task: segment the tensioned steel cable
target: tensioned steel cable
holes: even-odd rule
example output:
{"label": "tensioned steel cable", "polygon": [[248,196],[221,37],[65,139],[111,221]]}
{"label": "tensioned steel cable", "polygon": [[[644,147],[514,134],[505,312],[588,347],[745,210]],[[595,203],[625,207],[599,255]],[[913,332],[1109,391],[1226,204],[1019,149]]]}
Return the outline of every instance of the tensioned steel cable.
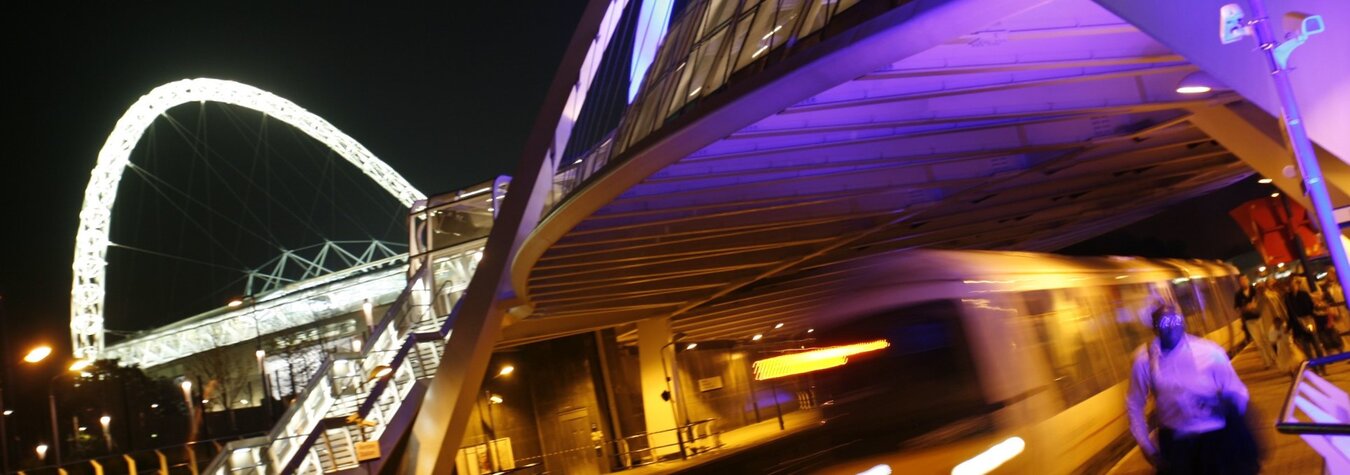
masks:
{"label": "tensioned steel cable", "polygon": [[[332,151],[327,149],[324,157],[315,159],[313,149],[316,145],[309,136],[300,137],[294,127],[287,127],[292,137],[311,161],[323,164],[325,170],[330,168],[341,169],[340,167],[334,167]],[[290,160],[280,160],[284,165],[315,192],[315,201],[310,210],[312,215],[320,198],[325,198],[331,203],[336,203],[336,193],[332,191],[326,193],[323,189],[322,184],[309,180],[308,175],[300,170]],[[355,227],[373,239],[374,235],[366,228],[362,221],[338,206],[330,206],[330,213],[341,213],[343,217]],[[225,113],[231,120],[231,124],[242,135],[247,135],[245,131],[253,132],[234,112],[227,107],[223,107]],[[252,135],[259,136],[270,136],[266,122],[260,122],[259,129]],[[388,206],[371,197],[368,190],[358,187],[365,196],[379,207]],[[279,153],[272,144],[268,141],[260,146],[265,147],[267,152]],[[334,216],[329,222],[336,225],[337,220]],[[294,201],[300,202],[294,195],[289,195]],[[270,167],[267,167],[266,176],[270,176]],[[324,237],[324,233],[315,231],[317,235]],[[260,157],[255,150],[255,161]],[[292,188],[284,188],[289,194]]]}
{"label": "tensioned steel cable", "polygon": [[[237,169],[224,157],[213,151],[208,147],[206,153],[196,150],[195,145],[203,141],[198,137],[191,137],[184,133],[182,125],[170,116],[163,115],[184,140],[194,145],[195,155],[204,163],[208,170],[220,178],[232,195],[241,202],[243,207],[248,208],[247,203],[242,201],[226,179],[208,163],[208,155],[214,154],[244,180],[248,186],[259,187],[258,183]],[[319,236],[324,235],[321,231],[313,226],[305,217],[284,204],[269,192],[264,191],[264,195],[269,199],[276,202],[277,206],[288,213],[300,224]]]}
{"label": "tensioned steel cable", "polygon": [[[217,240],[212,233],[181,206],[168,196],[155,181],[159,178],[154,179],[147,179],[146,183],[157,192],[173,207],[183,214],[187,222],[193,225],[206,236],[207,240],[213,242],[223,250],[237,263],[243,267],[248,267],[234,253],[229,251],[224,245]],[[134,164],[129,164],[127,168],[134,171],[141,177],[154,176]],[[179,242],[184,242],[180,235]]]}

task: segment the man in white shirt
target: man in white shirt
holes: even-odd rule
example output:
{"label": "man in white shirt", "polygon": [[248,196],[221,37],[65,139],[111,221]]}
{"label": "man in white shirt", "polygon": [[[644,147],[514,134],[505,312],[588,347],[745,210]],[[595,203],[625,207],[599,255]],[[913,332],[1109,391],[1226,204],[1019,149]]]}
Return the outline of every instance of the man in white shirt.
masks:
{"label": "man in white shirt", "polygon": [[[1236,374],[1224,350],[1215,343],[1185,333],[1185,318],[1171,306],[1161,306],[1153,312],[1153,325],[1158,337],[1142,347],[1135,357],[1126,402],[1131,431],[1144,454],[1163,474],[1238,473],[1255,473],[1260,468],[1253,447],[1234,447],[1233,438],[1224,431],[1228,411],[1235,410],[1239,414],[1245,413],[1249,397],[1247,389]],[[1150,435],[1145,411],[1150,393],[1154,399],[1159,432],[1156,446]]]}

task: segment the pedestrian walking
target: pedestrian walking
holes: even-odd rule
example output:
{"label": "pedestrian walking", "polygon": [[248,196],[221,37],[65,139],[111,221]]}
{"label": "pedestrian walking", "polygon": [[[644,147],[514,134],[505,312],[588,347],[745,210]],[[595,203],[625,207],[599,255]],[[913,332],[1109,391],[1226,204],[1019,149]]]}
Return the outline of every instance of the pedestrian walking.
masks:
{"label": "pedestrian walking", "polygon": [[1317,309],[1317,304],[1309,292],[1307,281],[1301,277],[1292,277],[1289,291],[1285,295],[1286,313],[1289,317],[1287,323],[1291,331],[1294,341],[1308,358],[1322,358],[1325,354],[1322,343],[1318,338]]}
{"label": "pedestrian walking", "polygon": [[1243,275],[1239,277],[1240,288],[1235,292],[1234,301],[1234,306],[1238,311],[1249,339],[1257,348],[1265,368],[1271,368],[1274,363],[1274,354],[1269,341],[1267,339],[1267,332],[1263,324],[1262,319],[1260,300],[1263,298],[1261,290],[1253,286],[1247,276]]}
{"label": "pedestrian walking", "polygon": [[[1256,474],[1259,470],[1259,456],[1255,441],[1243,418],[1249,398],[1248,391],[1234,370],[1223,348],[1208,340],[1185,333],[1185,319],[1173,306],[1161,305],[1152,312],[1152,324],[1157,337],[1140,348],[1135,357],[1126,402],[1131,432],[1147,459],[1163,474]],[[1157,443],[1151,438],[1145,409],[1151,395],[1154,400],[1159,427]]]}
{"label": "pedestrian walking", "polygon": [[1276,344],[1276,369],[1287,374],[1292,378],[1295,374],[1296,370],[1303,359],[1302,355],[1294,344],[1292,334],[1284,319],[1276,319],[1270,330],[1268,339]]}

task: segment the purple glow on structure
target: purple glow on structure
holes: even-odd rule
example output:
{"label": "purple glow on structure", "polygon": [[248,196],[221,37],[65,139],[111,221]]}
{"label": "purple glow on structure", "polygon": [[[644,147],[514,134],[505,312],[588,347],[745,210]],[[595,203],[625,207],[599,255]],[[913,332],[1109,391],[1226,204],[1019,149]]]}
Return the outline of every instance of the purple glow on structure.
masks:
{"label": "purple glow on structure", "polygon": [[642,2],[638,20],[639,24],[634,33],[635,38],[630,73],[630,79],[628,95],[628,102],[631,103],[637,94],[646,73],[654,59],[668,28],[673,0],[648,0]]}

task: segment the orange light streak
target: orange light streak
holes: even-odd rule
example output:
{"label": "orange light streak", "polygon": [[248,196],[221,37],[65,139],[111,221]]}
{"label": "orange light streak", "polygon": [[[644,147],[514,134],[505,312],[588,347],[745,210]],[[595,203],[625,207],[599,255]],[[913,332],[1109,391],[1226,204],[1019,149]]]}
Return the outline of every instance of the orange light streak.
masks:
{"label": "orange light streak", "polygon": [[884,349],[890,346],[889,342],[883,339],[868,342],[823,348],[811,350],[769,358],[754,362],[753,367],[756,380],[765,380],[812,372],[839,366],[846,364],[849,356]]}

